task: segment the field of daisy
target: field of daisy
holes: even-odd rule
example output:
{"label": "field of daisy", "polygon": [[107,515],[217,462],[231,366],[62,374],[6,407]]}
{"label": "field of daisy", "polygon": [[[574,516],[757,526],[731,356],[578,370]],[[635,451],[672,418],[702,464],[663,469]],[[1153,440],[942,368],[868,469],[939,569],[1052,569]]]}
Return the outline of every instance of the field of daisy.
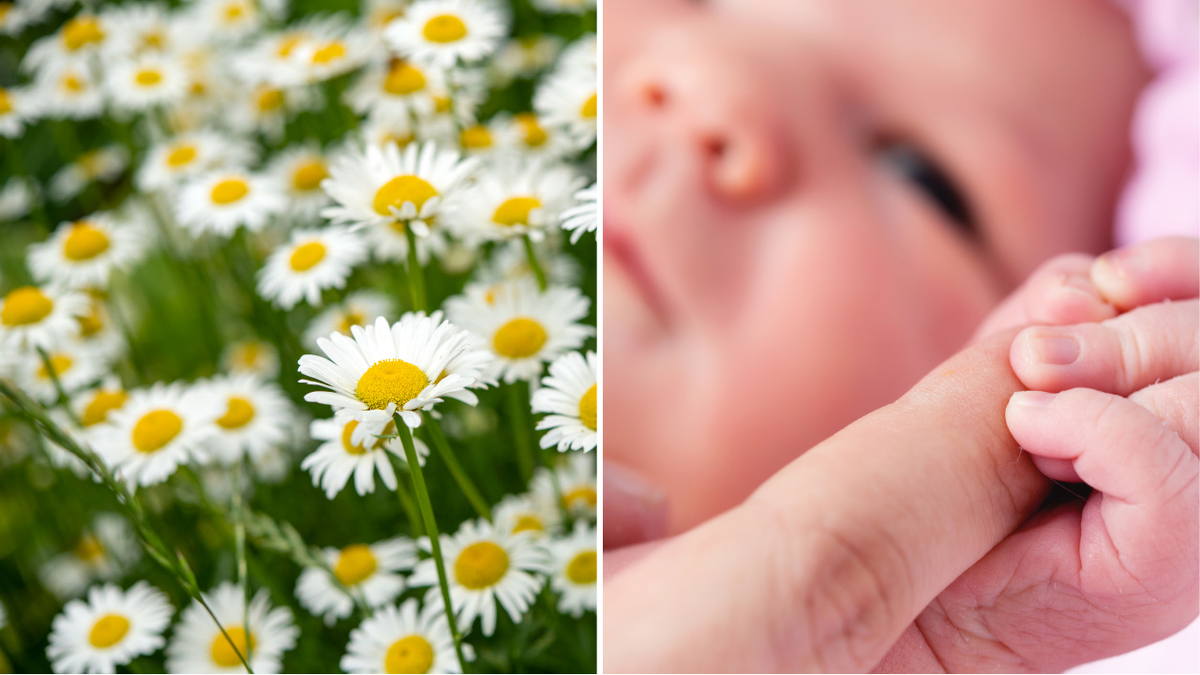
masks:
{"label": "field of daisy", "polygon": [[0,621],[0,672],[594,672],[596,668],[597,540],[596,201],[597,64],[595,0],[215,0],[96,2],[0,0]]}

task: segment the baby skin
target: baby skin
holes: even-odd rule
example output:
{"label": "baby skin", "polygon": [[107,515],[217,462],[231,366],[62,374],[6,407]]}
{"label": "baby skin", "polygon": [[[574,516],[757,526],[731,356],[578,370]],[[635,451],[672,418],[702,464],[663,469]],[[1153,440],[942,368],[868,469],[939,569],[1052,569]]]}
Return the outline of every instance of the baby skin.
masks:
{"label": "baby skin", "polygon": [[[861,671],[1055,671],[1142,646],[1182,628],[1197,615],[1197,430],[1199,250],[1195,239],[1152,242],[1101,257],[1065,256],[1046,264],[987,319],[976,343],[934,370],[901,399],[862,418],[785,467],[738,507],[662,544],[610,579],[606,589],[606,668],[612,671]],[[1084,483],[1062,490],[1049,480]]]}

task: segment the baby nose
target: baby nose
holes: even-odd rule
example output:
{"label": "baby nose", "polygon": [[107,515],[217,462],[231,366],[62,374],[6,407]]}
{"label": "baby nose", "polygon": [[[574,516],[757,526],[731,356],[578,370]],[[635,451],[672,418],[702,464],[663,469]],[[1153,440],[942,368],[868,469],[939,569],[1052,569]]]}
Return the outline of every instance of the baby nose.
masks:
{"label": "baby nose", "polygon": [[624,93],[641,113],[652,117],[664,138],[679,141],[699,158],[706,179],[718,196],[737,201],[754,201],[769,196],[783,182],[787,168],[784,140],[779,132],[780,126],[774,119],[771,89],[755,75],[751,65],[716,51],[670,49],[646,55],[640,62],[631,65]]}

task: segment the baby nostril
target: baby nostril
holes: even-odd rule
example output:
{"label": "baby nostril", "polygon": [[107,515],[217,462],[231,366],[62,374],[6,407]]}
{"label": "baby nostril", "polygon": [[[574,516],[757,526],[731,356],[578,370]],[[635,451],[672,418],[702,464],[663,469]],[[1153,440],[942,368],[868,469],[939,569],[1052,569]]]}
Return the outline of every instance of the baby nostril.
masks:
{"label": "baby nostril", "polygon": [[726,139],[719,137],[710,137],[702,140],[702,146],[705,152],[714,159],[721,159],[725,154],[727,147]]}
{"label": "baby nostril", "polygon": [[651,84],[646,87],[644,91],[644,95],[647,101],[652,107],[661,108],[667,104],[668,97],[666,91],[657,85]]}

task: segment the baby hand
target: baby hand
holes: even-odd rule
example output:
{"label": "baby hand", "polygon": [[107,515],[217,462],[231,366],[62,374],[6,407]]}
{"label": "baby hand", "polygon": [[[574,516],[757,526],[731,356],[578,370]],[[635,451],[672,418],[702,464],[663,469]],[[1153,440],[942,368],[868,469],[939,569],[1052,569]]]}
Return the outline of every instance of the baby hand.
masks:
{"label": "baby hand", "polygon": [[1200,305],[1196,302],[1200,257],[1196,239],[1161,240],[1111,254],[1085,266],[1083,258],[1056,259],[1031,280],[1007,309],[1050,323],[1090,317],[1100,323],[1024,329],[1015,339],[1009,356],[1015,373],[1030,391],[1014,394],[1005,413],[1010,432],[1044,474],[1058,481],[1088,484],[1067,489],[1053,500],[955,582],[918,619],[916,626],[942,664],[955,670],[1001,665],[1016,670],[1057,670],[1143,646],[1175,632],[1197,616],[1200,463],[1197,459]]}

